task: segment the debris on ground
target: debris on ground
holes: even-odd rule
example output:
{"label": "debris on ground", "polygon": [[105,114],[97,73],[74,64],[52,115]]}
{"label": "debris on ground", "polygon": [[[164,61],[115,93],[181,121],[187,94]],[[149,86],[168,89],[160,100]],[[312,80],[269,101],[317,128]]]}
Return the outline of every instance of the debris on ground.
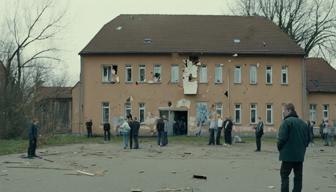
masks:
{"label": "debris on ground", "polygon": [[7,166],[7,168],[15,168],[30,169],[44,169],[59,170],[73,170],[68,168],[51,167],[33,166]]}
{"label": "debris on ground", "polygon": [[193,178],[198,179],[202,179],[206,180],[208,178],[206,176],[200,175],[193,175]]}
{"label": "debris on ground", "polygon": [[144,173],[144,170],[141,170],[137,173]]}
{"label": "debris on ground", "polygon": [[268,186],[269,189],[275,189],[275,186]]}
{"label": "debris on ground", "polygon": [[77,170],[77,173],[89,176],[95,176],[95,174],[91,173],[85,171]]}
{"label": "debris on ground", "polygon": [[138,188],[137,189],[133,189],[132,187],[131,192],[142,192],[142,190]]}
{"label": "debris on ground", "polygon": [[157,190],[156,192],[193,192],[193,188],[189,187],[184,187],[186,188],[165,188]]}

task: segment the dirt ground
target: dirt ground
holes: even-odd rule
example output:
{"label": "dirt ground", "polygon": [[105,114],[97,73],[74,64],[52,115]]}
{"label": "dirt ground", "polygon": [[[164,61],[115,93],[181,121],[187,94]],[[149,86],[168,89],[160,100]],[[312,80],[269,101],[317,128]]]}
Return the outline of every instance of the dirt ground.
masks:
{"label": "dirt ground", "polygon": [[[177,191],[194,192],[221,192],[225,191],[236,192],[255,192],[280,191],[280,183],[278,154],[275,145],[270,143],[263,143],[261,152],[254,152],[255,143],[243,143],[235,144],[230,147],[201,145],[181,144],[170,143],[167,147],[158,147],[154,142],[141,143],[141,149],[135,150],[121,150],[121,144],[110,143],[102,144],[80,144],[38,149],[38,154],[44,159],[21,159],[22,154],[16,154],[4,156],[0,156],[0,192],[66,192],[70,191],[91,192],[128,192],[132,191],[155,192],[173,192]],[[324,147],[320,143],[307,149],[306,160],[304,165],[303,192],[336,192],[336,147]],[[206,179],[195,179],[192,175],[199,175],[206,176]],[[93,176],[85,175],[86,174],[93,174]]]}

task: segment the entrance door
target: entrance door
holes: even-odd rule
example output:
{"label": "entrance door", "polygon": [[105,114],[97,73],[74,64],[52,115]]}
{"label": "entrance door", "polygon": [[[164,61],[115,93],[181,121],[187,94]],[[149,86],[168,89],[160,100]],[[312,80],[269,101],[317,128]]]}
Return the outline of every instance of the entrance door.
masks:
{"label": "entrance door", "polygon": [[172,110],[160,109],[159,112],[161,118],[164,115],[168,120],[168,135],[187,135],[188,133],[188,111],[176,110]]}

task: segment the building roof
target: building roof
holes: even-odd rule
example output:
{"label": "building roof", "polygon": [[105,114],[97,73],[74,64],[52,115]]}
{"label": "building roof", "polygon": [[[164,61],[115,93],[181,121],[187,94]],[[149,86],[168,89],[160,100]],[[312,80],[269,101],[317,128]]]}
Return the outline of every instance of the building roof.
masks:
{"label": "building roof", "polygon": [[306,84],[308,92],[317,92],[332,93],[336,93],[336,70],[327,62],[324,59],[320,58],[307,58],[306,60],[305,58],[306,72]]}
{"label": "building roof", "polygon": [[136,53],[138,54],[151,53],[192,53],[215,54],[258,54],[281,55],[304,55],[304,50],[300,47],[283,32],[273,23],[264,17],[256,16],[226,16],[204,15],[119,15],[111,21],[103,26],[102,28],[79,54],[84,55],[128,54]]}
{"label": "building roof", "polygon": [[40,87],[39,89],[38,100],[47,99],[71,99],[72,97],[71,91],[72,87]]}

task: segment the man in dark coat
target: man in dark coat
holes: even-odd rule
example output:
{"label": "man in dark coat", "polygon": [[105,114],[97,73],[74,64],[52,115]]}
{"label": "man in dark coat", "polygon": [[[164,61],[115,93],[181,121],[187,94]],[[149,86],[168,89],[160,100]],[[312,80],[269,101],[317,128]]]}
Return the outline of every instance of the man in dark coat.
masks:
{"label": "man in dark coat", "polygon": [[223,123],[224,132],[224,136],[225,144],[231,145],[232,143],[232,128],[233,124],[230,118],[231,117],[227,117],[225,121]]}
{"label": "man in dark coat", "polygon": [[133,147],[133,143],[134,131],[134,127],[133,122],[132,115],[129,114],[127,117],[127,120],[130,128],[129,137],[129,145],[131,150]]}
{"label": "man in dark coat", "polygon": [[91,118],[90,120],[86,122],[87,134],[87,136],[88,138],[93,136],[92,132],[92,128],[93,124]]}
{"label": "man in dark coat", "polygon": [[285,118],[282,123],[279,129],[278,137],[277,142],[277,147],[279,151],[279,160],[282,161],[280,172],[281,178],[281,192],[289,192],[289,176],[293,168],[294,172],[294,181],[293,192],[300,192],[302,189],[302,176],[303,164],[306,148],[309,143],[309,130],[306,123],[297,116],[294,105],[291,103],[285,105],[284,114]]}
{"label": "man in dark coat", "polygon": [[104,131],[104,141],[110,141],[110,124],[111,123],[108,122],[104,123],[103,127]]}
{"label": "man in dark coat", "polygon": [[37,134],[38,129],[37,125],[38,121],[35,119],[34,119],[30,127],[29,132],[29,141],[28,154],[28,158],[30,158],[37,157],[36,152],[37,142],[38,132]]}
{"label": "man in dark coat", "polygon": [[254,151],[259,152],[260,152],[261,148],[261,138],[264,133],[263,129],[264,125],[263,120],[262,122],[261,117],[258,117],[258,121],[259,119],[257,126],[255,128],[256,144],[256,150]]}
{"label": "man in dark coat", "polygon": [[157,144],[161,146],[163,146],[164,145],[163,140],[164,128],[165,122],[164,124],[164,120],[161,116],[160,120],[159,118],[156,125],[157,135]]}
{"label": "man in dark coat", "polygon": [[134,147],[134,149],[139,149],[138,134],[139,136],[140,123],[137,119],[137,117],[134,117],[134,121],[132,123],[133,129],[132,127],[133,131]]}

